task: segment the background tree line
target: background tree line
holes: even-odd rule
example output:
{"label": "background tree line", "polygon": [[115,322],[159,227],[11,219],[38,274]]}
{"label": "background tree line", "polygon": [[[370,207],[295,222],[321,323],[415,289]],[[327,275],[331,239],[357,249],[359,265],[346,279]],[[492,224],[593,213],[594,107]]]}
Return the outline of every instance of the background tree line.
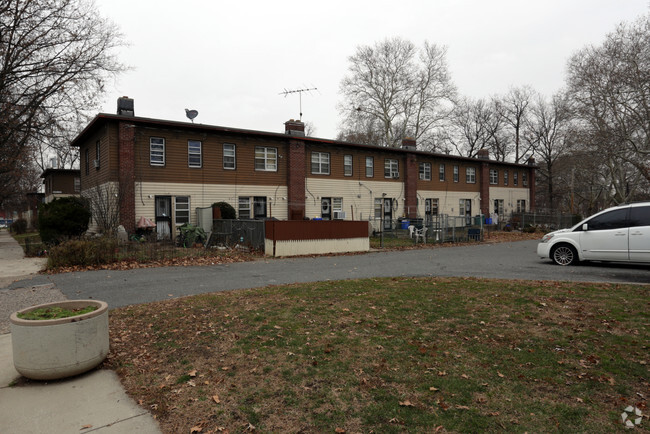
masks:
{"label": "background tree line", "polygon": [[453,84],[446,62],[446,48],[425,42],[420,48],[400,38],[387,39],[370,46],[361,46],[349,60],[349,72],[340,85],[342,100],[338,107],[342,118],[339,139],[392,147],[400,146],[402,137],[409,136],[417,139],[418,149],[475,158],[480,149],[488,149],[493,160],[523,163],[533,156],[538,164],[537,209],[588,214],[613,204],[650,199],[650,13],[631,23],[621,23],[600,45],[584,47],[567,60],[566,87],[551,96],[542,95],[529,86],[512,87],[506,94],[477,99],[460,96]]}

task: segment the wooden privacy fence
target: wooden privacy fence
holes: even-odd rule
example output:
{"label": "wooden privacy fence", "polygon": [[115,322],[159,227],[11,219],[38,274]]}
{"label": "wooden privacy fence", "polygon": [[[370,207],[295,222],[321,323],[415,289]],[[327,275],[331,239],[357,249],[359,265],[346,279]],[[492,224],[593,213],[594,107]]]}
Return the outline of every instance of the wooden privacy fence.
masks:
{"label": "wooden privacy fence", "polygon": [[367,221],[282,221],[270,220],[265,222],[265,254],[272,256],[292,256],[316,254],[369,251],[369,226]]}

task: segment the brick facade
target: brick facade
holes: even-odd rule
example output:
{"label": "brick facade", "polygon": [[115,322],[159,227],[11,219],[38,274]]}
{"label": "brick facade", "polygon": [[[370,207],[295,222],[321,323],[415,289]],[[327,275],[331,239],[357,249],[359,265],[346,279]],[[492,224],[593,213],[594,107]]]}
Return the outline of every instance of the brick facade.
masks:
{"label": "brick facade", "polygon": [[135,232],[136,215],[135,214],[135,129],[133,125],[123,121],[119,123],[118,150],[118,159],[119,175],[118,175],[119,189],[120,224],[125,228],[128,233]]}
{"label": "brick facade", "polygon": [[[288,216],[290,220],[302,220],[305,216],[305,181],[306,177],[305,156],[305,145],[304,141],[296,139],[291,139],[289,143],[287,179],[288,193]],[[292,136],[304,136],[304,123],[297,121],[291,120],[285,123],[285,133]]]}

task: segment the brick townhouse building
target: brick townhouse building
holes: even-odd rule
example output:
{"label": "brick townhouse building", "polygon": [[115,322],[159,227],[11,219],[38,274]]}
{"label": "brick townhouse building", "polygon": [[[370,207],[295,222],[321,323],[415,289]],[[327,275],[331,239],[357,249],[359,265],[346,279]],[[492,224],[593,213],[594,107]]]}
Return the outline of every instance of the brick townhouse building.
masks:
{"label": "brick townhouse building", "polygon": [[186,222],[196,223],[195,209],[221,201],[229,202],[236,210],[239,218],[271,218],[294,220],[308,218],[369,220],[379,229],[382,224],[387,228],[399,217],[427,219],[438,214],[461,216],[508,214],[513,211],[529,211],[534,204],[535,165],[533,159],[526,165],[492,161],[484,151],[478,159],[418,151],[414,139],[405,138],[402,148],[388,148],[305,136],[303,122],[291,120],[285,123],[285,134],[139,117],[135,116],[132,99],[118,98],[118,114],[98,114],[70,144],[80,149],[80,183],[82,196],[102,195],[119,207],[119,220],[129,233],[134,232],[139,217],[146,217],[155,222],[159,234],[173,236],[175,227]]}

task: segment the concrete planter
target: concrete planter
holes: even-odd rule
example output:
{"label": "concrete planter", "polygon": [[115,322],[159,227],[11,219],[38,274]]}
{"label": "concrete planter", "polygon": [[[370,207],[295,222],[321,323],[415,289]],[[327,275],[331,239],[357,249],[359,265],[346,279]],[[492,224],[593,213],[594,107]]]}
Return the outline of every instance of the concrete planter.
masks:
{"label": "concrete planter", "polygon": [[[72,300],[38,305],[13,313],[10,317],[14,366],[19,373],[28,378],[39,380],[53,380],[81,374],[99,365],[107,356],[109,348],[108,307],[107,302],[92,300]],[[18,313],[26,313],[38,308],[58,306],[69,309],[83,308],[90,305],[99,307],[92,312],[67,318],[48,320],[24,320],[17,317]]]}

